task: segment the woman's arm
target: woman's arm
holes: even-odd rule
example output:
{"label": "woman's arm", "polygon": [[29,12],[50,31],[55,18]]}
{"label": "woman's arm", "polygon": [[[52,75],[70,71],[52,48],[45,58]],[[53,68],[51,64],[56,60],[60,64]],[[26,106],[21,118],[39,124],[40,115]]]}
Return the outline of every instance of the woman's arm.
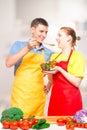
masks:
{"label": "woman's arm", "polygon": [[71,83],[75,86],[78,87],[80,86],[82,79],[81,77],[77,77],[70,74],[60,67],[59,66],[55,66],[54,70],[52,71],[47,72],[46,70],[45,74],[50,73],[51,74],[55,74],[59,72],[62,73],[63,76]]}
{"label": "woman's arm", "polygon": [[44,86],[44,90],[46,93],[47,95],[50,90],[52,85],[52,74],[48,74],[48,82],[46,86]]}
{"label": "woman's arm", "polygon": [[71,83],[75,86],[78,87],[80,86],[82,79],[81,77],[77,77],[70,74],[62,68],[58,66],[56,66],[55,69],[55,73],[59,72],[62,73],[63,76]]}
{"label": "woman's arm", "polygon": [[60,67],[58,67],[58,69],[68,81],[77,87],[79,87],[81,83],[82,79],[82,77],[77,77],[70,74]]}

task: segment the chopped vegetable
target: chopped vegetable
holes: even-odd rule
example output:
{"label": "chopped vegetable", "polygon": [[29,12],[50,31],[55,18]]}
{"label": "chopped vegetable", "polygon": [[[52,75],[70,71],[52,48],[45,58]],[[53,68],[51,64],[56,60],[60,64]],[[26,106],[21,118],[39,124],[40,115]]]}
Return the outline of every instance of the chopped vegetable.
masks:
{"label": "chopped vegetable", "polygon": [[53,68],[54,68],[56,63],[53,59],[53,61],[49,61],[41,64],[40,67],[41,65],[42,70],[48,71]]}
{"label": "chopped vegetable", "polygon": [[1,122],[5,121],[3,120],[10,121],[18,121],[23,118],[23,112],[20,108],[12,107],[13,108],[5,109],[2,113],[1,118]]}

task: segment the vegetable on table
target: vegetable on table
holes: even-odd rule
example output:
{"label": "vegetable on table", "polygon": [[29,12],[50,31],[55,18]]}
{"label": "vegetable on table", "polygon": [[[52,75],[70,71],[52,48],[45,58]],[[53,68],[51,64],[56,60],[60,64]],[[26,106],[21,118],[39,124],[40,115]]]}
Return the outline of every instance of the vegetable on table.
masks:
{"label": "vegetable on table", "polygon": [[46,119],[42,118],[44,119],[39,119],[38,122],[39,125],[45,123],[46,123]]}
{"label": "vegetable on table", "polygon": [[5,121],[5,119],[2,123],[3,128],[5,129],[9,129],[10,127],[10,122],[9,121]]}
{"label": "vegetable on table", "polygon": [[48,123],[44,123],[42,124],[36,124],[32,126],[32,129],[40,129],[49,128],[50,126],[50,124]]}
{"label": "vegetable on table", "polygon": [[49,128],[50,126],[50,124],[46,122],[46,119],[42,118],[44,119],[38,119],[38,123],[33,125],[32,124],[32,129],[40,129]]}
{"label": "vegetable on table", "polygon": [[75,124],[73,123],[67,123],[66,126],[66,130],[74,130],[75,128]]}
{"label": "vegetable on table", "polygon": [[61,126],[65,125],[66,121],[65,118],[61,117],[59,118],[58,118],[56,122],[57,124],[57,125]]}
{"label": "vegetable on table", "polygon": [[1,124],[5,119],[5,121],[9,121],[13,122],[14,121],[18,121],[23,118],[23,111],[19,108],[15,107],[11,107],[13,108],[5,109],[1,114]]}
{"label": "vegetable on table", "polygon": [[12,122],[10,122],[10,129],[14,130],[18,129],[18,122],[16,121]]}
{"label": "vegetable on table", "polygon": [[29,126],[29,125],[28,121],[22,121],[20,125],[19,123],[19,127],[23,130],[27,130],[32,127]]}
{"label": "vegetable on table", "polygon": [[78,123],[87,123],[87,110],[82,110],[84,109],[77,111],[74,115],[74,117]]}

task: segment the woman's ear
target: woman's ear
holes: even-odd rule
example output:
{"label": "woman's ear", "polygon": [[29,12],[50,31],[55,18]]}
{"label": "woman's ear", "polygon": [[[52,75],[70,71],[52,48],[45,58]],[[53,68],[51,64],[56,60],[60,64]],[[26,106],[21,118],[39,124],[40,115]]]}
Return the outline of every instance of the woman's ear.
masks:
{"label": "woman's ear", "polygon": [[71,41],[72,39],[71,35],[68,36],[68,41]]}

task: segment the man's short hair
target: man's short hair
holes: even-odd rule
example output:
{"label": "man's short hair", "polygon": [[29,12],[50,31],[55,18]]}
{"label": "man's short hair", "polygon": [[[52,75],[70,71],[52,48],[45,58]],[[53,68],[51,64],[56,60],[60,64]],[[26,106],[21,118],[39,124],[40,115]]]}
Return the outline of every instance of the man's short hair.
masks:
{"label": "man's short hair", "polygon": [[48,26],[48,22],[44,19],[42,18],[35,18],[31,23],[31,27],[35,27],[39,24],[41,24],[45,26]]}

